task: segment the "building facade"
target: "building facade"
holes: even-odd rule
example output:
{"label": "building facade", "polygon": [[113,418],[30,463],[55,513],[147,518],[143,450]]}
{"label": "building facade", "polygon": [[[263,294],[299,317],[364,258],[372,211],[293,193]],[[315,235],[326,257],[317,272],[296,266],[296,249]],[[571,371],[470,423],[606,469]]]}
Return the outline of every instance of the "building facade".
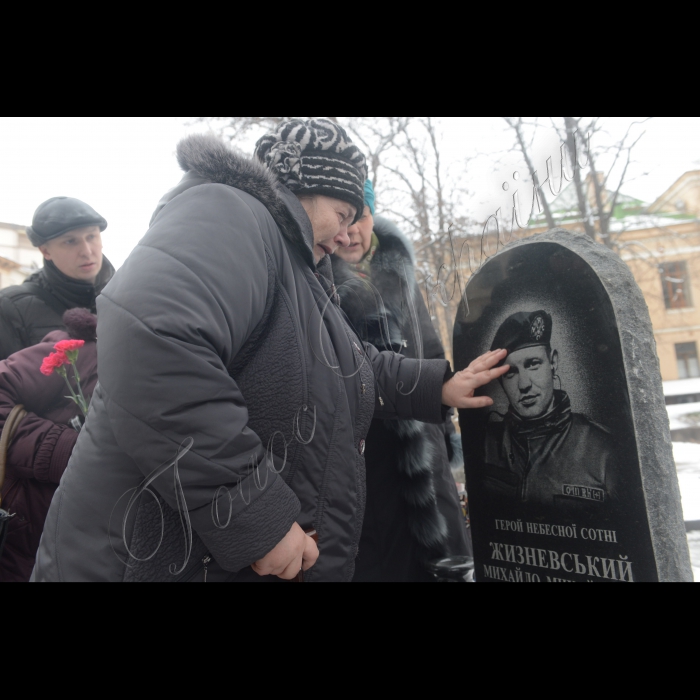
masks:
{"label": "building facade", "polygon": [[700,378],[700,170],[685,174],[649,208],[645,218],[645,225],[624,232],[620,253],[632,270],[647,300],[654,328],[663,377],[666,382]]}
{"label": "building facade", "polygon": [[628,232],[625,236],[628,245],[620,253],[631,269],[647,301],[654,329],[663,378],[665,382],[700,378],[700,358],[698,353],[700,338],[700,221],[684,223],[671,223]]}
{"label": "building facade", "polygon": [[43,266],[43,258],[40,252],[31,243],[26,234],[26,227],[4,223],[0,223],[0,289],[20,284],[30,275]]}

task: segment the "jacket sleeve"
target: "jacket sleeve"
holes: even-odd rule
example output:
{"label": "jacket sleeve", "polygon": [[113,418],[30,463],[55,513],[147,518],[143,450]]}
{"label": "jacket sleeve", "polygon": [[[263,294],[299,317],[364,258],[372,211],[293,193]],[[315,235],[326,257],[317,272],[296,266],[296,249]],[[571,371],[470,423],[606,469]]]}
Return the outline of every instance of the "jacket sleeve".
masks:
{"label": "jacket sleeve", "polygon": [[[222,185],[205,185],[193,188],[173,200],[158,214],[149,233],[106,289],[98,303],[98,342],[100,381],[116,441],[148,478],[165,466],[165,472],[152,484],[171,508],[188,511],[192,526],[219,564],[227,571],[238,572],[271,552],[289,531],[301,512],[298,498],[275,472],[267,469],[264,444],[248,425],[248,409],[239,388],[227,369],[264,316],[271,276],[263,233],[278,235],[271,215],[250,198]],[[186,455],[181,448],[191,439],[192,445]]]}
{"label": "jacket sleeve", "polygon": [[450,374],[450,364],[445,360],[414,360],[392,352],[379,352],[373,345],[365,344],[365,349],[372,364],[377,385],[377,405],[374,418],[381,419],[410,419],[425,423],[436,424],[444,423],[447,409],[442,404],[442,389]]}
{"label": "jacket sleeve", "polygon": [[5,296],[0,296],[0,360],[4,360],[24,348],[20,332],[22,320],[14,302]]}
{"label": "jacket sleeve", "polygon": [[417,313],[423,339],[424,359],[420,360],[408,358],[402,355],[389,352],[380,352],[370,344],[365,343],[365,348],[372,363],[377,383],[377,404],[375,417],[379,419],[411,419],[426,423],[440,424],[445,422],[448,409],[442,405],[442,391],[444,384],[451,376],[450,364],[445,358],[444,351],[432,324],[425,302],[417,286],[415,296]]}
{"label": "jacket sleeve", "polygon": [[55,484],[59,484],[79,435],[71,428],[42,418],[48,407],[60,400],[66,391],[63,379],[57,376],[46,377],[40,373],[39,369],[44,358],[53,350],[53,344],[41,344],[12,355],[10,359],[0,363],[0,428],[3,426],[13,408],[17,405],[24,405],[29,412],[19,425],[17,431],[8,451],[7,479],[28,479]]}

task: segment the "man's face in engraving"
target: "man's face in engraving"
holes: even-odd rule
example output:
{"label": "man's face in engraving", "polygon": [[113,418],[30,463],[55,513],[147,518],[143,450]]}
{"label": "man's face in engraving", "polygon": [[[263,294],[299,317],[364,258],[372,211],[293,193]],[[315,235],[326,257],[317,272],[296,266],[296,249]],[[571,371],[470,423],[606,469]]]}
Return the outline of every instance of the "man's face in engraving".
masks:
{"label": "man's face in engraving", "polygon": [[551,410],[554,400],[554,386],[558,365],[558,353],[542,346],[517,350],[509,355],[505,363],[511,366],[511,370],[501,381],[510,403],[515,412],[524,419],[535,419],[541,417]]}

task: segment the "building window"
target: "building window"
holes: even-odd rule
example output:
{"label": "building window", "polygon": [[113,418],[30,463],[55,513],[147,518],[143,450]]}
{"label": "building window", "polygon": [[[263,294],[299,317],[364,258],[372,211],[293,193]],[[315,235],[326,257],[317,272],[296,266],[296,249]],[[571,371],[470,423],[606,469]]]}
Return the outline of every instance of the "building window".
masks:
{"label": "building window", "polygon": [[660,268],[664,293],[666,308],[670,310],[690,308],[692,305],[692,299],[690,279],[686,262],[664,263]]}
{"label": "building window", "polygon": [[676,345],[676,350],[678,365],[679,379],[700,378],[700,361],[698,357],[697,343],[685,343]]}

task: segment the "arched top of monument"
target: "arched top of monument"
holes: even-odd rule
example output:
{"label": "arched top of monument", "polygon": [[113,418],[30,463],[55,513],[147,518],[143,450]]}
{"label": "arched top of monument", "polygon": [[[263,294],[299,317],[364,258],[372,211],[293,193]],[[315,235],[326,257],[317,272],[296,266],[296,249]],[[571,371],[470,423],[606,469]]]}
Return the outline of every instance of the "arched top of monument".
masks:
{"label": "arched top of monument", "polygon": [[[615,313],[622,309],[627,315],[631,307],[640,313],[634,313],[635,319],[626,319],[637,323],[634,331],[654,335],[646,301],[630,269],[616,252],[592,240],[586,235],[558,228],[547,232],[511,243],[484,262],[480,269],[469,280],[459,315],[459,320],[466,320],[467,315],[473,320],[475,314],[479,314],[487,300],[483,292],[490,288],[494,277],[502,276],[507,270],[510,275],[522,274],[524,266],[532,266],[545,276],[553,266],[569,272],[585,275],[584,267],[576,262],[575,256],[585,263],[590,273],[595,275],[609,296]],[[559,246],[574,255],[557,255],[551,246]]]}

